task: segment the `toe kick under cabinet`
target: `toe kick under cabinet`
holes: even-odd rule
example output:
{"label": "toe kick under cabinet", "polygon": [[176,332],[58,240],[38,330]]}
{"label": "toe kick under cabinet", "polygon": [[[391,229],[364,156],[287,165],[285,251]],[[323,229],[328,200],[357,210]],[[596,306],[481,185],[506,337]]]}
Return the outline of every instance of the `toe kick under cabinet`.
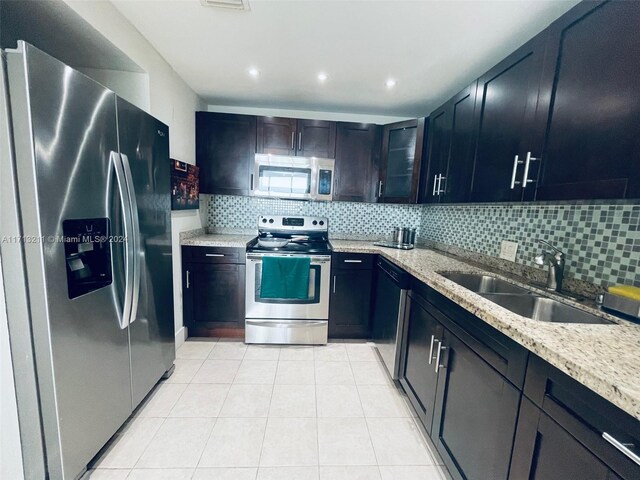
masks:
{"label": "toe kick under cabinet", "polygon": [[184,322],[191,336],[239,336],[243,334],[245,315],[245,252],[244,248],[189,246],[183,246],[182,251],[183,308]]}
{"label": "toe kick under cabinet", "polygon": [[591,390],[549,364],[435,290],[414,279],[404,324],[401,376],[400,382],[426,434],[430,437],[453,478],[485,480],[622,480],[640,479],[640,422]]}

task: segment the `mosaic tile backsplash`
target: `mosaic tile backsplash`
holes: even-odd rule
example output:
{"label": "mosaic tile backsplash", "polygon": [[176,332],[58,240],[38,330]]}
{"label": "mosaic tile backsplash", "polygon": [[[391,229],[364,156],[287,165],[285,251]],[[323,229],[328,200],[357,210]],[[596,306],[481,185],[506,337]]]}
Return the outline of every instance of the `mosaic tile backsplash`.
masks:
{"label": "mosaic tile backsplash", "polygon": [[210,228],[218,228],[257,231],[257,217],[262,214],[321,216],[328,217],[330,238],[351,238],[355,237],[377,239],[390,236],[395,226],[419,228],[421,219],[421,205],[391,205],[345,202],[324,202],[298,201],[238,196],[210,195],[207,202],[207,223]]}
{"label": "mosaic tile backsplash", "polygon": [[519,245],[515,263],[534,267],[533,258],[540,250],[535,240],[544,239],[555,245],[566,253],[565,276],[602,286],[619,283],[640,286],[640,202],[614,202],[604,203],[582,202],[558,204],[539,203],[440,205],[388,205],[342,202],[308,202],[235,196],[212,195],[200,202],[209,228],[221,231],[227,230],[255,232],[257,217],[266,213],[290,215],[328,216],[331,238],[346,238],[380,239],[389,236],[394,226],[416,227],[420,238],[498,257],[501,240],[516,241]]}
{"label": "mosaic tile backsplash", "polygon": [[423,207],[420,235],[427,239],[498,257],[501,240],[518,241],[516,263],[534,267],[533,258],[541,251],[536,239],[545,239],[566,253],[565,276],[599,285],[624,284],[640,286],[640,274],[638,268],[640,261],[640,202],[615,202],[604,204],[583,203],[569,204],[518,204],[432,205]]}

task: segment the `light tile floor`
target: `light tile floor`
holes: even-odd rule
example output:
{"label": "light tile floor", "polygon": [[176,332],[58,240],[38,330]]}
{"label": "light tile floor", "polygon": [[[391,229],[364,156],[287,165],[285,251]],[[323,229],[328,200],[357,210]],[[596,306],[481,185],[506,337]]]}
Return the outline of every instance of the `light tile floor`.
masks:
{"label": "light tile floor", "polygon": [[159,384],[99,456],[82,480],[425,480],[443,480],[447,477],[418,430],[402,393],[391,382],[371,345],[366,343],[336,343],[314,347],[247,346],[238,340],[190,339],[177,351],[176,368],[171,378]]}

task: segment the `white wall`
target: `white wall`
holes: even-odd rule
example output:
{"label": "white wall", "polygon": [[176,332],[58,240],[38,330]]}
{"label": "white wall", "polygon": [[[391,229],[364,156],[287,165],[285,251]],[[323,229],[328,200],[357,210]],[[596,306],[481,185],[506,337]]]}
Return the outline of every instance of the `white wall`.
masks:
{"label": "white wall", "polygon": [[20,437],[13,371],[9,341],[9,334],[2,272],[0,263],[0,390],[1,394],[0,399],[0,478],[5,479],[19,480],[24,478]]}
{"label": "white wall", "polygon": [[389,116],[381,115],[357,114],[314,111],[282,109],[234,106],[210,105],[207,106],[207,111],[222,113],[229,113],[253,115],[264,116],[273,116],[294,118],[323,120],[380,124],[382,125],[410,119],[406,117]]}
{"label": "white wall", "polygon": [[121,97],[146,111],[150,111],[149,76],[147,73],[142,73],[108,69],[101,69],[78,67],[79,70],[118,94]]}
{"label": "white wall", "polygon": [[[207,108],[200,99],[151,45],[119,12],[110,2],[104,0],[94,1],[64,0],[68,5],[144,70],[148,74],[149,100],[147,105],[137,104],[170,127],[170,153],[172,158],[195,164],[195,111]],[[176,333],[176,345],[179,346],[187,334],[183,328],[182,309],[181,264],[179,241],[179,232],[202,227],[198,211],[186,211],[184,212],[172,212],[172,227],[174,298],[174,313]]]}

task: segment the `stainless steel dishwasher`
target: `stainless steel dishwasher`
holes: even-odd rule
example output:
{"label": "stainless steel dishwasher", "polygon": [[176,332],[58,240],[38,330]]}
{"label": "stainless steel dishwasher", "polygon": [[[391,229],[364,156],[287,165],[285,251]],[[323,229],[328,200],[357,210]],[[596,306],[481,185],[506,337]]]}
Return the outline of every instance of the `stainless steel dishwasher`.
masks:
{"label": "stainless steel dishwasher", "polygon": [[411,276],[405,271],[381,257],[378,257],[377,264],[374,308],[372,318],[372,339],[392,379],[396,381],[399,377],[400,361],[400,346],[408,291],[410,287]]}

